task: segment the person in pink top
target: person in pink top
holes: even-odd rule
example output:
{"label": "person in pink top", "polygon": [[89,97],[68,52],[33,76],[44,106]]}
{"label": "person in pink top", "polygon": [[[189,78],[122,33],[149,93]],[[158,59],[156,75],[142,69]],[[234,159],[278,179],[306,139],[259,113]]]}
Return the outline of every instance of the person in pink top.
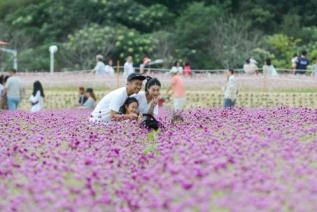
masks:
{"label": "person in pink top", "polygon": [[168,93],[172,92],[173,100],[174,112],[180,111],[184,109],[186,101],[185,92],[185,88],[183,80],[180,75],[179,71],[176,69],[172,69],[170,72],[172,76],[171,82],[170,86],[167,91]]}
{"label": "person in pink top", "polygon": [[189,62],[186,62],[184,66],[183,73],[185,76],[192,76],[192,70]]}

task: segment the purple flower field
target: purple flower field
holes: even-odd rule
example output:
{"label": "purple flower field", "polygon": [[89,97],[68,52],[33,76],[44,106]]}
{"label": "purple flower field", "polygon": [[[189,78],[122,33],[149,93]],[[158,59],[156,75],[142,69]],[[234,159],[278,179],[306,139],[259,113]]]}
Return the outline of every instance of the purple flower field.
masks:
{"label": "purple flower field", "polygon": [[12,113],[0,112],[0,211],[317,211],[317,110],[301,108],[293,109],[283,107],[272,109],[194,109],[184,112],[184,122],[171,125],[168,112],[163,111],[160,118],[166,128],[157,134],[147,132],[135,123],[123,122],[106,126],[89,124],[87,118],[90,112],[85,110],[59,110],[45,111],[34,114],[24,112]]}

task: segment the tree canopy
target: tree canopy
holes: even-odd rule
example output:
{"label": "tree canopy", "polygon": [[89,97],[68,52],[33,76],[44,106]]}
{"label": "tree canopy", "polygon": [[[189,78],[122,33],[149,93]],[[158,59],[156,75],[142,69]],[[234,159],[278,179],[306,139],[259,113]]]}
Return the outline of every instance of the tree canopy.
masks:
{"label": "tree canopy", "polygon": [[[62,0],[1,0],[0,5],[0,40],[10,41],[8,47],[17,49],[19,53],[20,69],[26,71],[47,70],[49,65],[48,47],[52,44],[58,45],[60,49],[57,55],[57,68],[62,69],[92,69],[95,54],[100,54],[123,62],[128,55],[133,55],[136,63],[140,62],[145,54],[157,59],[164,59],[169,62],[178,59],[189,60],[194,68],[214,68],[241,67],[245,59],[252,56],[261,61],[266,57],[271,57],[276,65],[286,68],[290,66],[290,57],[303,49],[307,50],[311,59],[317,56],[317,12],[317,1],[283,0],[279,1],[267,0],[244,1],[232,0],[177,0],[173,1],[165,0]],[[8,55],[0,53],[0,67],[2,71],[10,67],[10,59]]]}

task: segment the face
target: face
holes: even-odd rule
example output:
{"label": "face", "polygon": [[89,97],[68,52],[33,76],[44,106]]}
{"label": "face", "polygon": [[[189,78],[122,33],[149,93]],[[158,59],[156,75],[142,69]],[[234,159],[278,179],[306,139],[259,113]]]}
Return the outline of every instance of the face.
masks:
{"label": "face", "polygon": [[83,95],[85,94],[85,91],[80,89],[79,92],[82,96]]}
{"label": "face", "polygon": [[151,86],[148,90],[149,95],[154,98],[157,98],[160,94],[160,89],[161,87],[157,85],[152,85],[154,86]]}
{"label": "face", "polygon": [[128,82],[127,86],[129,94],[133,94],[133,93],[137,94],[142,88],[143,82],[140,80],[134,80],[130,82]]}
{"label": "face", "polygon": [[133,59],[132,56],[130,56],[127,58],[128,62],[132,62]]}
{"label": "face", "polygon": [[136,113],[138,106],[139,105],[135,102],[130,103],[127,107],[126,105],[126,110],[128,114],[135,113]]}
{"label": "face", "polygon": [[109,60],[108,63],[111,67],[113,63],[113,61],[111,60]]}
{"label": "face", "polygon": [[85,96],[88,97],[90,97],[91,96],[89,92],[85,92]]}

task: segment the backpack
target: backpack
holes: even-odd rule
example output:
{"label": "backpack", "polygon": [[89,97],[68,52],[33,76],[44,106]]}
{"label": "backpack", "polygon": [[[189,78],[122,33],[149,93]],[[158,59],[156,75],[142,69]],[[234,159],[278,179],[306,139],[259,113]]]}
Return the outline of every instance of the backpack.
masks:
{"label": "backpack", "polygon": [[149,114],[144,114],[142,115],[146,118],[145,119],[141,124],[141,126],[146,127],[146,128],[151,129],[158,130],[158,129],[163,127],[161,123],[155,119],[153,115]]}

